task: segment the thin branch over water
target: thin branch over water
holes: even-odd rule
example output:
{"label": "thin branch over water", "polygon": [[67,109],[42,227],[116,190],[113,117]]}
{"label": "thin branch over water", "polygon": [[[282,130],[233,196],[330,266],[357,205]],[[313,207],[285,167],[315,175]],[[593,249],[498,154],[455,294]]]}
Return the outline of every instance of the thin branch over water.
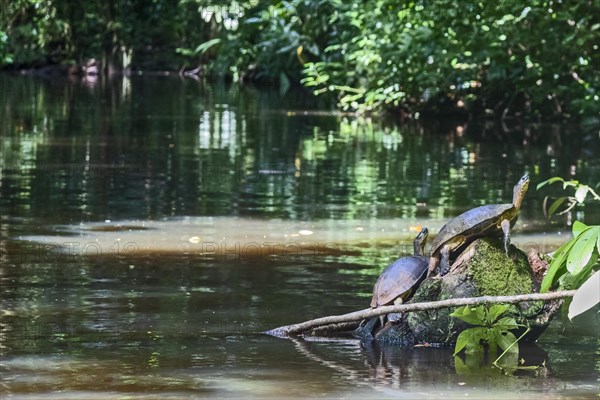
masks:
{"label": "thin branch over water", "polygon": [[300,334],[309,330],[333,324],[346,323],[384,315],[391,313],[405,313],[415,311],[421,311],[470,305],[501,303],[506,304],[530,301],[547,301],[565,298],[574,296],[576,290],[569,290],[546,293],[537,293],[506,296],[488,296],[465,298],[457,298],[438,301],[415,303],[398,305],[384,306],[372,309],[371,308],[335,316],[328,316],[315,319],[296,324],[283,326],[263,332],[267,334],[279,337],[286,337]]}

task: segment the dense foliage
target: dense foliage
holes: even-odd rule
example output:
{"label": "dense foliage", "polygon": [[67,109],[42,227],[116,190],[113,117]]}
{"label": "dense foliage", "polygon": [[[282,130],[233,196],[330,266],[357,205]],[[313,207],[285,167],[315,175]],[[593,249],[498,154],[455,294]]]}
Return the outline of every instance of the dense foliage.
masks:
{"label": "dense foliage", "polygon": [[19,67],[63,63],[80,63],[90,58],[101,60],[103,68],[166,69],[191,68],[211,74],[262,82],[278,82],[284,86],[301,82],[319,94],[333,93],[343,108],[363,111],[406,108],[412,111],[466,106],[498,115],[533,113],[561,116],[596,116],[600,109],[599,84],[600,3],[595,0],[582,0],[570,2],[549,0],[482,2],[456,2],[447,0],[403,2],[388,0],[346,2],[341,0],[240,1],[196,0],[122,0],[111,2],[96,0],[85,2],[46,0],[3,0],[0,33],[0,62],[5,66]]}

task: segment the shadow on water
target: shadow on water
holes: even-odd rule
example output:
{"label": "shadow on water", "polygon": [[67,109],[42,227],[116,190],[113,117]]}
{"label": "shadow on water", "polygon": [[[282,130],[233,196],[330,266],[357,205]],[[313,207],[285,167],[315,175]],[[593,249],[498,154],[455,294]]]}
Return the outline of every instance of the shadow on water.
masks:
{"label": "shadow on water", "polygon": [[[257,333],[267,329],[320,316],[364,309],[369,303],[373,284],[381,269],[399,256],[412,252],[412,238],[423,224],[435,232],[448,218],[476,205],[510,201],[514,183],[526,169],[536,183],[553,175],[574,176],[585,182],[598,182],[598,137],[563,126],[506,126],[499,129],[471,121],[466,124],[392,125],[359,122],[355,117],[325,112],[328,108],[293,90],[289,94],[160,78],[135,78],[84,85],[0,75],[0,260],[1,299],[0,350],[1,390],[15,398],[153,398],[226,397],[464,398],[513,398],[515,393],[524,398],[578,398],[595,396],[598,391],[598,321],[595,313],[565,332],[556,320],[539,344],[549,356],[543,372],[504,376],[496,368],[467,373],[457,368],[448,349],[382,349],[352,340],[321,342],[279,340]],[[513,236],[518,246],[552,250],[569,235],[565,217],[547,223],[540,208],[545,193],[530,189]],[[570,216],[593,224],[600,215],[599,209],[591,204],[577,210]]]}

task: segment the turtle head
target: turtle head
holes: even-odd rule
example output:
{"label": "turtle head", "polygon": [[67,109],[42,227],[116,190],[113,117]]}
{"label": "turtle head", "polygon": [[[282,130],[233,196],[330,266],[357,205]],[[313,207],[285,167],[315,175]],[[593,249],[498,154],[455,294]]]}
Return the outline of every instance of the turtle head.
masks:
{"label": "turtle head", "polygon": [[520,209],[522,201],[527,191],[530,181],[529,177],[526,172],[517,183],[514,187],[513,194],[513,205],[518,209]]}
{"label": "turtle head", "polygon": [[425,226],[419,233],[416,237],[414,241],[414,249],[415,255],[422,255],[424,254],[424,250],[428,236],[429,233],[427,228]]}

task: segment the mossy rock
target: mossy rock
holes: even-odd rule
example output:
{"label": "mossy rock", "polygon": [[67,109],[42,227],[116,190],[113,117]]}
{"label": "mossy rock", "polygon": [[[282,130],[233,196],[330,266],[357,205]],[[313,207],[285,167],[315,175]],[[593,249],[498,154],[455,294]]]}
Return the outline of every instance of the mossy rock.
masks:
{"label": "mossy rock", "polygon": [[[511,244],[507,258],[502,241],[485,238],[474,241],[468,246],[453,263],[449,273],[442,277],[430,277],[423,281],[409,302],[413,303],[443,300],[453,298],[485,296],[499,296],[532,293],[534,289],[532,273],[526,254]],[[391,335],[386,331],[386,337],[394,337],[394,343],[437,343],[451,346],[460,332],[470,326],[460,320],[449,316],[455,309],[438,309],[426,311],[408,313],[399,323],[397,334]],[[511,306],[508,313],[520,323],[529,325],[533,330],[523,340],[531,341],[537,338],[548,324],[557,307],[541,302],[529,302]],[[378,340],[379,332],[373,332],[373,338]]]}
{"label": "mossy rock", "polygon": [[474,242],[464,251],[454,265],[457,269],[462,267],[462,256],[468,257],[467,272],[480,296],[514,295],[533,292],[533,285],[531,271],[526,254],[512,245],[509,248],[508,258],[500,241],[493,241],[489,239],[482,239]]}

